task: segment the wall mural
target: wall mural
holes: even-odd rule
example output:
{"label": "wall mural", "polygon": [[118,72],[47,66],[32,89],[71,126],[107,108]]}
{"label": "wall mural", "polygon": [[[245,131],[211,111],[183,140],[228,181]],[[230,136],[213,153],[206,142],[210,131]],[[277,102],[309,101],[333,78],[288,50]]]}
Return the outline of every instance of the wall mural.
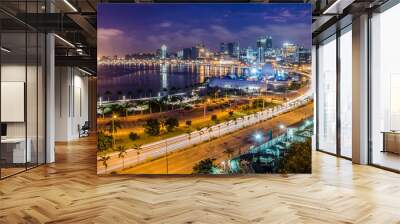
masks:
{"label": "wall mural", "polygon": [[311,76],[311,6],[307,4],[99,4],[98,11],[98,136],[97,174],[220,174],[311,173],[311,138],[313,131],[313,100]]}

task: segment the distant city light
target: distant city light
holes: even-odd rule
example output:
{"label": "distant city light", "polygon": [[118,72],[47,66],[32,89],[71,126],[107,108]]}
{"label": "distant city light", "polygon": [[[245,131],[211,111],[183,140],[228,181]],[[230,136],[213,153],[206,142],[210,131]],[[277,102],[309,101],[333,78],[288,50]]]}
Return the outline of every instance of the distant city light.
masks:
{"label": "distant city light", "polygon": [[252,67],[250,71],[252,74],[256,74],[257,73],[257,69],[253,67],[253,69]]}

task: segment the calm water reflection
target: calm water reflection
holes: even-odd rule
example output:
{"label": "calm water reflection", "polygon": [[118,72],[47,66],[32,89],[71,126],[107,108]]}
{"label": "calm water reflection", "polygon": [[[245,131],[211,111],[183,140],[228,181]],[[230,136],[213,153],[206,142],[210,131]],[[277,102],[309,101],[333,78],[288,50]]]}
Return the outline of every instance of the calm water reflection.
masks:
{"label": "calm water reflection", "polygon": [[236,74],[240,75],[243,71],[242,68],[235,66],[223,66],[178,64],[174,65],[160,64],[140,65],[137,64],[133,65],[99,65],[98,72],[98,94],[105,99],[109,98],[113,99],[117,99],[123,96],[129,97],[131,96],[135,98],[163,95],[173,92],[179,91],[183,89],[192,87],[197,84],[202,83],[209,77],[220,77],[229,74]]}

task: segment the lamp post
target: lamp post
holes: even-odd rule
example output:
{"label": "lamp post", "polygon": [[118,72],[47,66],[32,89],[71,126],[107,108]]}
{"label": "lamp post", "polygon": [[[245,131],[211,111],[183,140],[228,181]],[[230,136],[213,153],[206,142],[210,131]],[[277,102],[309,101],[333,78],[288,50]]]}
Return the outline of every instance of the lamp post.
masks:
{"label": "lamp post", "polygon": [[206,99],[208,100],[204,100],[204,105],[203,109],[204,107],[203,114],[204,119],[206,115],[206,111],[207,103],[210,103],[210,99]]}
{"label": "lamp post", "polygon": [[169,169],[168,160],[168,139],[166,139],[165,142],[165,146],[166,160],[166,173],[168,174]]}
{"label": "lamp post", "polygon": [[115,120],[117,117],[118,116],[114,114],[112,118],[112,128],[113,142],[113,149],[115,146]]}

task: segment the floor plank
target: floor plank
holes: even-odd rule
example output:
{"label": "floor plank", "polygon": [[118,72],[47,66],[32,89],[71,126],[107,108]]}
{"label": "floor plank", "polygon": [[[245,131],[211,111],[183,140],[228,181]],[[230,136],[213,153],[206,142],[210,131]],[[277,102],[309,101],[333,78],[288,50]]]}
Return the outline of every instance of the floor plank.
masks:
{"label": "floor plank", "polygon": [[57,144],[57,163],[40,167],[0,181],[0,223],[211,223],[400,223],[400,175],[368,166],[354,165],[349,161],[318,152],[313,152],[313,175],[262,175],[231,177],[139,177],[123,175],[117,176],[96,176],[95,138],[87,138],[76,142]]}

